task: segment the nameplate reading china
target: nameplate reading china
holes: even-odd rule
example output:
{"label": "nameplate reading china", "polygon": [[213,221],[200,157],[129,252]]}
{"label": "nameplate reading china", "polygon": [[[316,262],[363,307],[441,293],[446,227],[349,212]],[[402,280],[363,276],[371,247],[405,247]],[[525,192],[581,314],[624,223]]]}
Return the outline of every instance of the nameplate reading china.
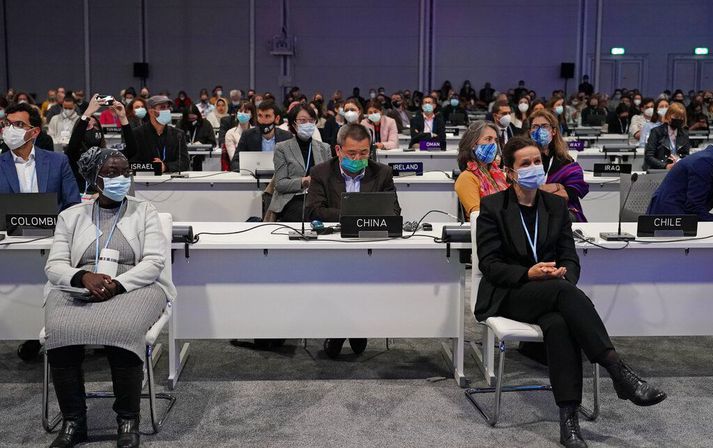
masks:
{"label": "nameplate reading china", "polygon": [[340,218],[341,230],[341,236],[347,238],[352,238],[356,237],[363,238],[375,238],[398,237],[402,236],[403,216],[359,216],[353,215],[351,216],[343,216]]}
{"label": "nameplate reading china", "polygon": [[440,142],[437,140],[423,140],[419,142],[419,149],[422,151],[438,151],[442,150]]}
{"label": "nameplate reading china", "polygon": [[577,140],[573,141],[569,141],[568,144],[568,149],[571,150],[579,151],[583,151],[585,146],[585,142],[581,140]]}
{"label": "nameplate reading china", "polygon": [[593,174],[595,177],[610,176],[618,177],[618,175],[623,174],[631,174],[632,170],[632,164],[602,163],[595,163],[593,166]]}
{"label": "nameplate reading china", "polygon": [[8,236],[50,236],[54,234],[54,230],[57,223],[57,215],[31,214],[16,214],[8,213],[6,216],[6,227]]}
{"label": "nameplate reading china", "polygon": [[696,215],[642,215],[638,217],[637,234],[638,237],[695,237],[697,234],[698,218]]}
{"label": "nameplate reading china", "polygon": [[424,170],[424,166],[423,162],[404,162],[400,163],[391,163],[387,164],[392,168],[393,176],[407,176],[414,175],[419,176],[423,175]]}

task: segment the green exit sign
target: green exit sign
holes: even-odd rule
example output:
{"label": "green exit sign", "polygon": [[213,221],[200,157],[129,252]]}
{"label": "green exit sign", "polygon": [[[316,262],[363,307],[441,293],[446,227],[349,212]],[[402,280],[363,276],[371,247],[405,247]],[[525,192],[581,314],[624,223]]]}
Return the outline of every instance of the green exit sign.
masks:
{"label": "green exit sign", "polygon": [[709,53],[709,48],[705,47],[698,47],[694,49],[694,54],[697,55],[708,55]]}
{"label": "green exit sign", "polygon": [[613,55],[624,55],[625,53],[625,48],[621,47],[612,47],[610,51],[610,54]]}

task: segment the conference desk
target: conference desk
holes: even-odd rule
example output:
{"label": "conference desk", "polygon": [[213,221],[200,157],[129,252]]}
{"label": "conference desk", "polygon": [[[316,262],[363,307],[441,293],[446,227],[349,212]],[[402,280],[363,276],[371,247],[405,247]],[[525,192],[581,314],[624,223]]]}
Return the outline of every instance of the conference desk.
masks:
{"label": "conference desk", "polygon": [[584,214],[589,222],[617,222],[620,205],[620,177],[596,177],[590,172],[584,171],[584,179],[589,186],[589,192],[584,198],[580,200]]}
{"label": "conference desk", "polygon": [[569,153],[582,167],[586,171],[593,171],[594,164],[607,163],[621,163],[632,164],[633,171],[639,171],[643,169],[644,157],[644,148],[638,148],[634,151],[630,152],[614,151],[604,151],[602,146],[597,145],[585,149],[581,151],[570,150]]}
{"label": "conference desk", "polygon": [[218,147],[212,147],[212,145],[196,143],[194,144],[187,144],[188,152],[192,159],[197,156],[203,156],[202,165],[202,171],[212,172],[221,170],[221,163],[222,149]]}
{"label": "conference desk", "polygon": [[[289,230],[269,224],[242,234],[220,236],[202,235],[197,243],[190,246],[190,260],[178,255],[184,251],[177,252],[173,266],[173,279],[178,291],[169,332],[169,387],[175,387],[189,352],[187,340],[247,338],[307,339],[341,338],[449,338],[452,342],[449,351],[455,378],[460,386],[466,385],[463,370],[465,269],[454,250],[447,259],[445,245],[423,235],[407,239],[373,240],[343,240],[337,235],[326,235],[314,241],[290,241],[286,234]],[[254,227],[255,223],[178,223],[174,225],[191,224],[195,233],[236,231]],[[442,224],[434,224],[434,231],[427,234],[440,237]]]}
{"label": "conference desk", "polygon": [[[138,173],[134,180],[135,196],[153,203],[160,212],[171,213],[176,221],[209,221],[224,222],[245,221],[252,216],[262,217],[262,193],[270,179],[265,179],[259,182],[251,175],[231,172],[207,172],[185,172],[190,177],[172,179],[169,175],[157,176],[145,173]],[[441,210],[456,216],[458,212],[458,200],[450,175],[440,172],[432,172],[419,176],[395,177],[394,181],[405,221],[419,220],[429,210]],[[443,220],[443,215],[432,215],[424,221]]]}
{"label": "conference desk", "polygon": [[385,164],[394,163],[403,163],[422,162],[424,171],[444,171],[449,173],[458,168],[457,157],[457,145],[453,145],[453,147],[444,151],[432,151],[410,150],[402,148],[387,150],[377,150],[377,160],[381,163]]}
{"label": "conference desk", "polygon": [[[457,144],[460,140],[465,129],[462,129],[457,136],[453,133],[446,132],[446,139],[447,143],[450,147],[450,145],[457,146]],[[398,134],[398,138],[400,146],[407,146],[411,139],[410,134]]]}

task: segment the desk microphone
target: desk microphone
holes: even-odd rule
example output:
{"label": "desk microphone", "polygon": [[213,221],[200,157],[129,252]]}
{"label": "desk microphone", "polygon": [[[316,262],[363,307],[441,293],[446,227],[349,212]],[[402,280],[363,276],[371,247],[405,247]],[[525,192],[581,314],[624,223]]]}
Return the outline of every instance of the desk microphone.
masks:
{"label": "desk microphone", "polygon": [[[306,234],[305,225],[305,213],[307,198],[306,192],[303,196],[303,200],[301,218],[301,232],[297,232],[295,231],[289,232],[289,240],[317,240],[317,234],[312,232]],[[309,160],[311,157],[312,148],[310,144],[309,150],[307,162],[306,161],[307,166],[305,169],[305,175],[307,174],[309,167]]]}
{"label": "desk microphone", "polygon": [[621,230],[622,214],[624,207],[625,207],[634,184],[638,179],[638,173],[631,173],[631,182],[628,190],[624,200],[620,208],[618,219],[618,230],[616,233],[612,232],[600,232],[600,238],[606,241],[632,241],[636,239],[636,237],[629,233],[622,233]]}
{"label": "desk microphone", "polygon": [[[182,156],[181,158],[182,153],[182,149],[181,151],[182,146],[181,142],[183,138],[183,134],[179,132],[178,137],[179,142],[178,147],[178,172],[176,173],[171,173],[171,178],[184,178],[189,177],[185,174],[181,173],[182,169],[181,168]],[[167,130],[164,131],[167,132]]]}

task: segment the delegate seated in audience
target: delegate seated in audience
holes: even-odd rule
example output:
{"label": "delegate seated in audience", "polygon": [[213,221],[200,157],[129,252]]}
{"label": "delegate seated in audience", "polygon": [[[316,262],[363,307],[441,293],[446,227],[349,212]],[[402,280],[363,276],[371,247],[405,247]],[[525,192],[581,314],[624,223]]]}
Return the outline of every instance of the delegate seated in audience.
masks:
{"label": "delegate seated in audience", "polygon": [[639,144],[644,126],[651,121],[654,114],[654,100],[651,98],[644,98],[640,104],[640,109],[641,113],[633,116],[629,126],[629,144]]}
{"label": "delegate seated in audience", "polygon": [[607,112],[604,108],[600,107],[599,98],[595,97],[591,97],[589,101],[589,105],[582,112],[582,126],[598,127],[603,125],[606,121],[607,116]]}
{"label": "delegate seated in audience", "polygon": [[245,151],[274,151],[276,143],[294,138],[290,132],[278,128],[277,125],[282,121],[279,110],[274,101],[263,101],[257,109],[257,126],[243,131],[238,143],[237,148],[231,160],[231,170],[236,171],[240,169],[239,157],[239,153]]}
{"label": "delegate seated in audience", "polygon": [[178,95],[174,101],[174,109],[176,113],[182,113],[190,107],[193,103],[191,99],[190,99],[185,91],[181,90]]}
{"label": "delegate seated in audience", "polygon": [[713,146],[708,146],[707,148],[691,155],[674,164],[652,197],[647,214],[664,214],[675,215],[690,214],[697,215],[700,221],[713,221],[713,215],[710,211],[713,207]]}
{"label": "delegate seated in audience", "polygon": [[80,201],[79,191],[68,160],[66,155],[36,147],[35,140],[39,134],[42,123],[38,108],[32,106],[26,103],[8,105],[5,118],[2,122],[2,136],[9,150],[0,156],[0,193],[57,193],[58,210],[63,210]]}
{"label": "delegate seated in audience", "polygon": [[498,128],[491,122],[479,120],[472,123],[460,139],[458,150],[458,164],[461,172],[455,183],[455,189],[464,212],[466,220],[470,220],[470,214],[475,211],[479,211],[481,199],[486,196],[507,189],[508,185],[505,176],[496,163],[496,157],[500,152],[498,145]]}
{"label": "delegate seated in audience", "polygon": [[188,153],[185,133],[181,130],[169,125],[171,121],[170,100],[167,96],[156,95],[149,98],[148,102],[150,122],[133,130],[137,145],[137,154],[131,158],[131,162],[146,163],[161,163],[163,173],[170,173],[189,169],[190,158]]}
{"label": "delegate seated in audience", "polygon": [[645,147],[648,141],[648,138],[652,129],[661,125],[662,124],[662,120],[666,113],[670,104],[666,99],[660,98],[654,103],[653,114],[649,122],[644,123],[640,134],[639,147]]}
{"label": "delegate seated in audience", "polygon": [[176,127],[181,130],[186,134],[188,144],[200,143],[201,144],[209,144],[215,146],[216,142],[214,132],[210,122],[202,117],[196,105],[192,105],[187,109],[184,112],[182,117],[177,124]]}
{"label": "delegate seated in audience", "polygon": [[209,113],[214,109],[214,106],[210,103],[209,99],[209,95],[207,89],[201,89],[199,95],[199,101],[194,104],[197,106],[200,113],[203,118],[206,118]]}
{"label": "delegate seated in audience", "polygon": [[[370,135],[366,128],[359,124],[347,124],[340,129],[337,139],[337,156],[310,169],[310,183],[306,200],[309,219],[325,222],[338,222],[340,217],[341,201],[341,194],[345,192],[381,192],[396,191],[394,184],[392,171],[389,166],[377,163],[369,159],[371,146]],[[346,339],[326,339],[324,345],[325,353],[331,358],[337,358]],[[352,350],[358,355],[366,349],[367,339],[349,339]],[[394,213],[400,215],[401,210],[397,198],[394,203]]]}
{"label": "delegate seated in audience", "polygon": [[499,148],[501,148],[520,131],[512,124],[512,115],[511,108],[507,100],[497,100],[493,106],[492,112],[491,114],[493,122],[497,128],[497,136],[499,144]]}
{"label": "delegate seated in audience", "polygon": [[[158,320],[168,301],[175,299],[176,290],[164,266],[169,263],[164,254],[167,243],[156,209],[151,203],[126,196],[131,184],[129,163],[121,152],[110,149],[93,148],[83,154],[79,162],[80,172],[100,193],[98,199],[69,209],[60,214],[45,271],[51,286],[86,288],[92,296],[87,300],[75,300],[68,292],[50,288],[46,297],[45,312],[46,346],[52,380],[64,423],[51,447],[70,447],[87,440],[87,413],[83,374],[84,345],[103,345],[109,361],[115,398],[113,408],[117,415],[118,432],[117,447],[139,447],[140,394],[142,389],[146,331]],[[114,277],[96,271],[99,256],[94,247],[118,250],[118,271]]]}
{"label": "delegate seated in audience", "polygon": [[385,115],[383,105],[378,99],[373,100],[369,100],[367,104],[367,117],[360,122],[372,133],[372,142],[377,149],[384,149],[386,150],[398,148],[398,132],[395,120]]}
{"label": "delegate seated in audience", "polygon": [[[290,103],[287,109],[288,115],[291,110],[299,105],[307,104],[305,99],[298,101],[294,101]],[[320,130],[315,127],[312,137],[314,141],[322,141]],[[277,127],[282,130],[289,132],[288,122],[281,122]]]}
{"label": "delegate seated in audience", "polygon": [[405,129],[407,129],[410,125],[411,116],[407,111],[405,101],[402,93],[398,92],[391,95],[391,108],[387,112],[387,116],[395,120],[397,126],[397,130],[400,134]]}
{"label": "delegate seated in audience", "polygon": [[141,126],[149,122],[147,102],[142,98],[136,96],[126,107],[126,116],[129,123],[132,128],[136,128]]}
{"label": "delegate seated in audience", "polygon": [[79,117],[76,110],[76,106],[71,96],[66,96],[62,104],[62,109],[61,113],[52,117],[48,126],[48,133],[55,143],[65,145],[68,143],[73,128],[75,123]]}
{"label": "delegate seated in audience", "polygon": [[455,126],[467,126],[469,121],[467,113],[460,101],[458,95],[454,93],[450,97],[447,105],[442,108],[441,113],[443,116],[446,123]]}
{"label": "delegate seated in audience", "polygon": [[543,191],[557,195],[566,200],[572,221],[587,222],[580,201],[589,191],[589,185],[584,180],[584,174],[581,166],[573,160],[569,153],[567,145],[559,131],[557,119],[549,111],[544,110],[533,113],[530,117],[530,136],[537,144],[541,150],[541,156],[546,176],[546,183],[540,187]]}
{"label": "delegate seated in audience", "polygon": [[441,115],[435,112],[436,104],[436,100],[429,96],[423,98],[421,109],[423,113],[417,113],[410,121],[410,137],[409,147],[418,147],[422,141],[431,141],[438,142],[441,150],[446,150],[445,121]]}
{"label": "delegate seated in audience", "polygon": [[689,115],[688,124],[688,131],[709,131],[709,124],[708,119],[705,113],[703,113],[703,107],[702,103],[694,103],[690,109],[691,111]]}
{"label": "delegate seated in audience", "polygon": [[223,98],[218,98],[215,103],[215,108],[207,115],[207,120],[214,129],[219,129],[220,125],[220,122],[223,118],[228,116],[228,105],[227,100]]}
{"label": "delegate seated in audience", "polygon": [[[86,193],[94,193],[79,171],[78,162],[82,154],[93,147],[106,148],[106,143],[101,125],[93,114],[103,106],[99,104],[96,93],[89,101],[87,108],[75,125],[65,151],[80,191]],[[137,149],[135,138],[127,117],[124,105],[118,101],[114,101],[111,108],[118,117],[121,128],[122,138],[125,144],[124,154],[128,159],[136,155]]]}
{"label": "delegate seated in audience", "polygon": [[56,93],[56,101],[52,104],[48,106],[43,116],[46,124],[48,124],[54,116],[58,115],[62,112],[64,100],[66,96],[66,91],[64,87],[58,87]]}
{"label": "delegate seated in audience", "polygon": [[645,169],[666,169],[670,170],[681,158],[688,156],[691,146],[687,132],[684,126],[686,122],[686,114],[685,109],[681,103],[675,102],[670,104],[663,117],[662,121],[662,125],[652,129],[645,147]]}
{"label": "delegate seated in audience", "polygon": [[288,115],[288,123],[290,132],[294,134],[293,138],[279,143],[275,146],[274,159],[275,174],[274,179],[275,185],[274,192],[269,209],[277,215],[277,221],[290,222],[301,222],[308,217],[305,213],[305,197],[311,181],[310,171],[314,166],[327,161],[331,158],[331,149],[328,144],[313,140],[312,136],[316,125],[317,115],[311,107],[300,104],[292,109]]}
{"label": "delegate seated in audience", "polygon": [[567,123],[565,105],[565,101],[563,97],[556,95],[558,96],[553,96],[548,104],[547,109],[555,116],[557,120],[559,133],[563,136],[569,135],[569,129]]}
{"label": "delegate seated in audience", "polygon": [[503,161],[512,187],[482,199],[476,230],[478,266],[483,275],[479,285],[475,310],[475,318],[481,322],[494,315],[541,326],[544,336],[550,380],[555,401],[560,410],[560,443],[567,447],[586,447],[578,422],[578,413],[582,398],[582,350],[590,362],[597,362],[608,371],[619,399],[627,399],[640,406],[654,405],[665,399],[666,394],[638,377],[620,358],[609,337],[607,331],[592,302],[576,285],[580,275],[580,265],[574,243],[567,205],[561,198],[541,189],[546,177],[540,150],[533,141],[524,137],[515,137],[503,148]]}
{"label": "delegate seated in audience", "polygon": [[[35,147],[50,151],[54,151],[54,144],[53,140],[44,130],[40,130],[40,132],[36,138],[34,143]],[[4,97],[0,96],[0,124],[6,119],[6,110],[9,105],[8,101]],[[0,150],[0,154],[10,151],[9,149],[2,139],[2,128],[0,127]]]}
{"label": "delegate seated in audience", "polygon": [[622,101],[616,108],[614,113],[608,121],[608,127],[607,132],[610,134],[627,134],[629,130],[630,122],[631,119],[630,114],[630,108]]}
{"label": "delegate seated in audience", "polygon": [[523,129],[528,130],[528,123],[527,119],[529,114],[530,106],[530,102],[529,96],[524,96],[518,100],[518,102],[515,113],[512,115],[511,122],[514,127],[518,131],[515,133],[519,134],[523,132]]}
{"label": "delegate seated in audience", "polygon": [[249,100],[242,100],[240,106],[236,112],[236,124],[225,133],[225,149],[229,160],[232,160],[241,136],[243,132],[255,126],[255,107]]}
{"label": "delegate seated in audience", "polygon": [[325,125],[322,132],[323,142],[329,144],[334,154],[334,148],[336,144],[336,139],[339,129],[346,123],[344,106],[344,102],[341,100],[331,101],[333,114],[328,117],[325,122]]}

